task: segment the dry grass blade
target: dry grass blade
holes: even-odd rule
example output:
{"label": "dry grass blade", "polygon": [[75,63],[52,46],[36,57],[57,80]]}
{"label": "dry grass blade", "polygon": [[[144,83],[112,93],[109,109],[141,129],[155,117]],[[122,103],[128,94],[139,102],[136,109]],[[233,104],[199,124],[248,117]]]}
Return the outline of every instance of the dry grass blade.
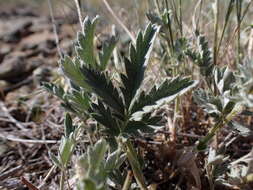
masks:
{"label": "dry grass blade", "polygon": [[81,12],[80,4],[80,0],[78,1],[79,0],[74,0],[76,5],[78,15],[80,24],[81,28],[83,24],[83,18]]}
{"label": "dry grass blade", "polygon": [[57,47],[58,53],[61,59],[62,58],[63,58],[62,52],[59,44],[59,37],[57,33],[57,28],[55,19],[54,14],[54,13],[51,0],[48,0],[48,5],[50,13],[51,20],[53,27],[53,29],[55,37],[55,42]]}
{"label": "dry grass blade", "polygon": [[10,135],[4,135],[0,134],[0,137],[7,140],[15,142],[23,143],[34,144],[55,144],[60,142],[61,141],[53,140],[45,140],[25,139],[18,138],[14,136]]}
{"label": "dry grass blade", "polygon": [[0,173],[0,181],[2,181],[10,176],[14,175],[14,174],[23,169],[24,168],[20,165],[7,171],[2,173],[1,175]]}
{"label": "dry grass blade", "polygon": [[118,17],[114,12],[111,7],[107,1],[108,0],[103,0],[103,2],[108,10],[118,23],[124,30],[128,35],[131,39],[134,44],[135,42],[135,37],[133,35],[125,25]]}

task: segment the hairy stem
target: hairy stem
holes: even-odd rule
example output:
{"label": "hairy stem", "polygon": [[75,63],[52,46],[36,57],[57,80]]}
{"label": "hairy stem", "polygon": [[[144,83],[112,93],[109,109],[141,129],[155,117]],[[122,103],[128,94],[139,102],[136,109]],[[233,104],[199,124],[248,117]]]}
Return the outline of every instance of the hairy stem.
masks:
{"label": "hairy stem", "polygon": [[148,190],[145,183],[145,179],[143,173],[142,174],[140,163],[139,163],[137,155],[131,142],[128,139],[128,141],[124,143],[126,147],[126,149],[127,157],[133,171],[133,173],[138,185],[139,185],[141,190]]}

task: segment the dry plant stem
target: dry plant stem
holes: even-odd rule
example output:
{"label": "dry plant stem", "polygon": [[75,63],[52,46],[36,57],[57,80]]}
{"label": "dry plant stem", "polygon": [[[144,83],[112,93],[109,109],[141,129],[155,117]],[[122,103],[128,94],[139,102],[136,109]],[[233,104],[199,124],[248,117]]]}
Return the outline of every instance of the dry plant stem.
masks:
{"label": "dry plant stem", "polygon": [[124,183],[122,190],[128,190],[130,188],[132,180],[132,174],[133,176],[132,171],[128,171],[127,176]]}
{"label": "dry plant stem", "polygon": [[241,21],[242,5],[242,1],[240,0],[236,0],[236,4],[237,20],[237,30],[238,28],[237,37],[237,63],[240,63],[240,54],[241,50],[240,49],[241,33]]}
{"label": "dry plant stem", "polygon": [[[175,101],[174,110],[173,122],[172,126],[173,128],[172,133],[172,137],[173,141],[176,141],[177,127],[177,121],[180,109],[179,111],[180,99],[178,96]],[[177,76],[178,72],[178,70],[179,69],[175,68],[174,75],[174,77]]]}
{"label": "dry plant stem", "polygon": [[53,140],[38,140],[26,139],[22,139],[9,135],[4,135],[0,134],[0,137],[7,140],[15,142],[23,143],[28,144],[55,144],[60,142],[61,141]]}
{"label": "dry plant stem", "polygon": [[53,173],[54,169],[56,169],[56,165],[53,165],[50,169],[46,176],[43,180],[41,184],[42,185],[39,185],[38,189],[39,187],[39,189],[43,187],[45,185],[47,180],[48,180],[52,173]]}
{"label": "dry plant stem", "polygon": [[222,41],[224,37],[225,31],[229,22],[230,17],[233,9],[234,1],[235,0],[230,0],[228,7],[228,9],[226,15],[225,20],[222,31],[220,39],[218,45],[217,51],[217,55],[219,55],[219,53]]}
{"label": "dry plant stem", "polygon": [[[198,139],[203,138],[203,136],[196,135],[192,134],[183,133],[177,132],[177,134],[175,135],[186,137]],[[171,135],[171,132],[165,131],[157,131],[156,134],[160,134],[158,133],[163,134]]]}
{"label": "dry plant stem", "polygon": [[[169,20],[168,28],[170,40],[170,44],[171,48],[169,49],[173,49],[169,51],[172,52],[174,51],[174,42],[172,28],[172,24],[169,16],[169,14],[167,19]],[[169,11],[169,6],[167,0],[165,0],[166,6],[167,11]]]}
{"label": "dry plant stem", "polygon": [[0,181],[2,181],[10,176],[12,176],[18,172],[19,171],[23,169],[23,167],[24,166],[20,165],[14,168],[12,168],[9,170],[0,174]]}
{"label": "dry plant stem", "polygon": [[107,1],[108,0],[103,0],[103,2],[106,7],[111,14],[118,23],[128,35],[131,39],[134,44],[135,44],[135,37],[133,35],[123,23],[114,12],[111,7]]}
{"label": "dry plant stem", "polygon": [[[171,5],[174,10],[175,20],[178,26],[180,33],[181,37],[182,35],[182,29],[181,16],[182,12],[180,12],[180,8],[181,4],[180,3],[182,2],[179,2],[179,7],[177,7],[175,0],[170,1],[171,3]],[[182,0],[178,0],[180,1]]]}
{"label": "dry plant stem", "polygon": [[217,52],[218,42],[218,38],[219,22],[218,24],[219,18],[219,0],[215,0],[214,11],[214,37],[213,52],[213,64],[216,65],[217,63]]}
{"label": "dry plant stem", "polygon": [[157,0],[155,0],[155,4],[157,11],[159,14],[160,16],[161,14],[161,10],[159,5],[159,1]]}
{"label": "dry plant stem", "polygon": [[[248,46],[248,53],[249,57],[252,57],[253,45],[253,29],[252,27],[250,34]],[[250,118],[249,120],[249,125],[250,123]]]}
{"label": "dry plant stem", "polygon": [[81,12],[80,3],[81,2],[77,0],[73,0],[75,1],[75,3],[77,10],[79,20],[81,28],[82,26],[83,28],[83,20]]}
{"label": "dry plant stem", "polygon": [[[203,0],[199,0],[196,4],[196,7],[195,5],[192,18],[192,23],[193,29],[194,31],[192,32],[195,32],[200,30],[200,27],[199,27],[201,16],[203,4]],[[198,11],[198,16],[196,16],[197,14]]]}
{"label": "dry plant stem", "polygon": [[0,107],[4,113],[6,117],[20,129],[24,131],[28,131],[28,129],[24,126],[10,114],[7,108],[3,102],[1,100],[0,103]]}
{"label": "dry plant stem", "polygon": [[51,0],[46,1],[48,2],[49,11],[50,13],[51,21],[53,26],[53,30],[55,37],[55,41],[57,48],[58,53],[61,59],[63,58],[62,52],[59,44],[59,37],[57,33],[56,21],[55,20],[53,12],[52,4]]}
{"label": "dry plant stem", "polygon": [[179,0],[179,16],[180,28],[180,32],[182,38],[183,36],[183,20],[182,16],[183,18],[182,11],[182,0]]}
{"label": "dry plant stem", "polygon": [[[228,47],[232,42],[235,38],[236,36],[237,33],[238,35],[238,26],[235,27],[237,28],[235,28],[232,36],[227,43],[225,47]],[[244,19],[246,15],[249,10],[249,8],[253,1],[250,1],[247,5],[244,11],[243,12],[242,17],[240,22],[242,22]],[[226,48],[226,49],[222,55],[221,57],[225,57],[227,55],[229,48]]]}

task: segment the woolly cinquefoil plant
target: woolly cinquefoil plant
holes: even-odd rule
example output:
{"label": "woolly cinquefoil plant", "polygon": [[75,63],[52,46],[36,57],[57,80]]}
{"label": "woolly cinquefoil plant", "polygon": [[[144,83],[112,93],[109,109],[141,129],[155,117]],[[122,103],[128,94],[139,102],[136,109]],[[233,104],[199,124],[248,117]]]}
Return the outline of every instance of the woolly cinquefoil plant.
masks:
{"label": "woolly cinquefoil plant", "polygon": [[[143,90],[142,85],[145,75],[145,71],[147,67],[156,36],[160,28],[149,23],[144,32],[139,32],[136,39],[135,43],[130,45],[129,53],[129,57],[122,57],[124,70],[120,71],[112,68],[108,71],[107,66],[111,60],[110,58],[116,44],[116,38],[112,37],[102,46],[102,50],[96,52],[94,47],[95,27],[97,22],[97,18],[91,20],[87,17],[83,24],[82,31],[78,33],[77,41],[75,44],[75,54],[73,58],[66,56],[60,62],[60,67],[66,77],[70,82],[69,90],[64,91],[63,88],[54,84],[44,84],[47,90],[59,97],[63,100],[63,106],[69,111],[79,117],[82,121],[91,118],[97,122],[100,136],[106,139],[111,146],[112,151],[119,147],[125,152],[128,161],[131,167],[137,183],[141,189],[148,189],[137,154],[131,140],[144,133],[152,133],[160,123],[161,117],[153,114],[155,110],[164,104],[170,102],[179,96],[188,91],[196,85],[197,82],[184,77],[167,78],[160,84],[156,84],[146,92]],[[109,73],[114,72],[114,79]]]}

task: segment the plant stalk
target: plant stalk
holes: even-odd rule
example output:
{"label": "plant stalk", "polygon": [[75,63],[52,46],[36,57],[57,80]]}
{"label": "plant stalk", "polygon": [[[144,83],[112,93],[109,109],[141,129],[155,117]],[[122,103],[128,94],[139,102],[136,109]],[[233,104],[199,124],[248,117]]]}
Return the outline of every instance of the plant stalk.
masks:
{"label": "plant stalk", "polygon": [[148,190],[145,183],[145,179],[143,173],[142,174],[140,163],[139,163],[137,155],[133,147],[132,143],[128,140],[128,141],[124,143],[126,147],[126,151],[128,160],[132,168],[134,176],[136,180],[138,185],[139,185],[141,190]]}
{"label": "plant stalk", "polygon": [[216,65],[217,63],[217,51],[218,41],[218,37],[219,21],[219,0],[215,0],[214,11],[215,22],[214,23],[214,37],[213,52],[213,64]]}
{"label": "plant stalk", "polygon": [[64,184],[65,178],[64,171],[61,171],[60,184],[60,190],[64,190]]}
{"label": "plant stalk", "polygon": [[218,45],[217,51],[217,55],[219,55],[219,53],[222,41],[224,37],[225,31],[229,22],[230,17],[233,9],[235,0],[230,0],[228,7],[227,13],[226,14],[225,21],[223,27],[222,32]]}
{"label": "plant stalk", "polygon": [[127,176],[124,183],[122,190],[128,190],[130,187],[132,180],[132,171],[128,171]]}
{"label": "plant stalk", "polygon": [[237,20],[237,62],[239,65],[240,61],[240,54],[241,50],[240,49],[241,33],[241,20],[242,6],[242,2],[241,0],[237,0],[236,3]]}

